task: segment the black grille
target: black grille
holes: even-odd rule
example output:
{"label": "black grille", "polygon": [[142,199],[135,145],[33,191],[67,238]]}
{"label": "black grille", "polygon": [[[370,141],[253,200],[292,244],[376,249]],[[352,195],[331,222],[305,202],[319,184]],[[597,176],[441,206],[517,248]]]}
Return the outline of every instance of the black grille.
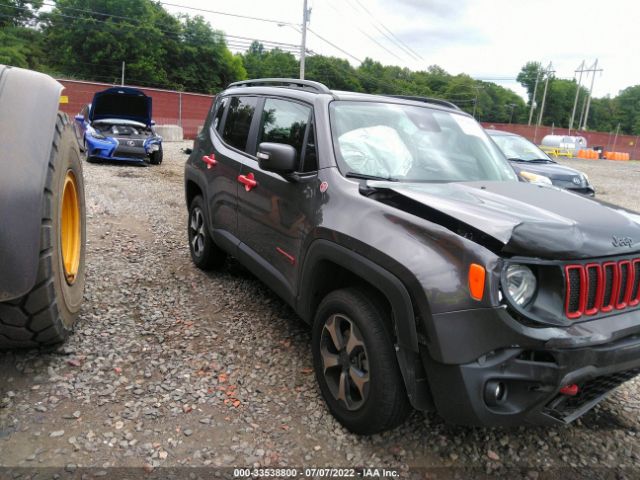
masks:
{"label": "black grille", "polygon": [[615,265],[612,264],[604,266],[605,290],[604,288],[603,305],[608,306],[612,304],[611,297],[613,285],[614,270],[614,266]]}
{"label": "black grille", "polygon": [[116,138],[120,146],[132,147],[143,148],[145,139],[118,138]]}
{"label": "black grille", "polygon": [[586,307],[587,310],[592,310],[595,306],[597,295],[598,267],[587,267],[588,283],[588,289]]}
{"label": "black grille", "polygon": [[576,311],[579,309],[580,297],[580,273],[579,269],[571,269],[568,273],[569,278],[568,279],[570,287],[569,292],[569,300],[568,298],[569,311]]}
{"label": "black grille", "polygon": [[631,379],[640,373],[640,368],[628,370],[594,378],[579,385],[579,393],[574,397],[560,394],[553,399],[545,408],[545,412],[558,419],[570,421],[573,414],[580,413],[583,408],[590,408],[596,404],[603,396],[623,383]]}
{"label": "black grille", "polygon": [[619,284],[620,286],[617,301],[618,305],[619,304],[623,303],[627,290],[627,283],[629,275],[629,263],[620,263],[619,266],[620,270],[619,271]]}
{"label": "black grille", "polygon": [[634,262],[633,264],[634,280],[631,296],[632,299],[637,298],[638,294],[638,289],[640,285],[640,262]]}
{"label": "black grille", "polygon": [[577,264],[565,265],[564,269],[566,282],[565,291],[565,315],[570,319],[574,320],[586,315],[595,315],[601,312],[605,313],[630,307],[634,307],[640,304],[640,258],[600,263]]}
{"label": "black grille", "polygon": [[121,157],[138,159],[142,159],[146,158],[146,153],[143,148],[139,147],[132,147],[124,145],[119,145],[114,151],[113,156],[117,157]]}

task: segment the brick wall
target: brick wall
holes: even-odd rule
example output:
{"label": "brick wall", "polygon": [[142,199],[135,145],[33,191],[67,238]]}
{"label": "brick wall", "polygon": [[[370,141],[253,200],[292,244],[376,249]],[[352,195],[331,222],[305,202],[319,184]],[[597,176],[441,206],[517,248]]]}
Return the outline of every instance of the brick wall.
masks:
{"label": "brick wall", "polygon": [[[203,124],[214,97],[215,96],[148,88],[136,87],[153,98],[153,118],[157,124],[174,124],[183,126],[185,138],[193,139],[197,132],[198,127]],[[65,88],[62,94],[68,97],[69,103],[61,105],[61,109],[71,117],[77,114],[84,105],[91,102],[94,94],[99,91],[104,90],[113,86],[109,84],[60,79],[58,80]]]}

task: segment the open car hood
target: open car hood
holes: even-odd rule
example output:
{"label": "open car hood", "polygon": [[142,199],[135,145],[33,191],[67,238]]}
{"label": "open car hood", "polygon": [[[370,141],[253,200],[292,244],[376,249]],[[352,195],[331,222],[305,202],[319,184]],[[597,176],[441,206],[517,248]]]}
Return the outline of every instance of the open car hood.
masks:
{"label": "open car hood", "polygon": [[640,215],[617,206],[581,196],[553,187],[544,187],[523,182],[403,183],[368,181],[367,185],[376,189],[383,189],[394,192],[419,204],[420,208],[416,208],[425,219],[446,225],[460,222],[495,239],[503,245],[502,251],[509,254],[555,259],[569,259],[592,258],[626,254],[640,250]]}
{"label": "open car hood", "polygon": [[91,122],[107,118],[111,119],[115,118],[134,121],[142,123],[147,126],[151,126],[152,112],[152,99],[139,90],[126,87],[113,87],[95,94],[91,106],[89,114],[89,119]]}

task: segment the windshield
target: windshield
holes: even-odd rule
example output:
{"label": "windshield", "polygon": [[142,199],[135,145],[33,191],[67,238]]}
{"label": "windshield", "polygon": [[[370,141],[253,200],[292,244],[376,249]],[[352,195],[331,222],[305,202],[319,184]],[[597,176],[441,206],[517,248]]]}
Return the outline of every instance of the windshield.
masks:
{"label": "windshield", "polygon": [[346,175],[383,178],[391,180],[414,182],[456,182],[489,180],[506,181],[518,181],[514,171],[477,122],[469,116],[422,107],[385,103],[336,101],[330,104],[331,123],[335,149],[340,169]]}
{"label": "windshield", "polygon": [[492,138],[503,152],[507,158],[528,161],[542,160],[551,161],[547,155],[533,143],[523,137],[514,135],[491,135]]}

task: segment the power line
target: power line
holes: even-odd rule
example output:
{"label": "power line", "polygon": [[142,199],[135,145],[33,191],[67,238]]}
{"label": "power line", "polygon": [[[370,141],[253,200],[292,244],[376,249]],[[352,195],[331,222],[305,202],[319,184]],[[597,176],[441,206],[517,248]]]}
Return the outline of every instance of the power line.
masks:
{"label": "power line", "polygon": [[372,23],[373,26],[388,39],[397,45],[415,59],[424,60],[421,56],[412,49],[401,40],[390,30],[369,11],[359,0],[355,0],[360,7],[376,22],[384,29],[387,33],[379,28],[376,24]]}
{"label": "power line", "polygon": [[[121,22],[115,22],[82,16],[76,15],[69,15],[59,12],[54,11],[43,14],[35,15],[33,19],[42,20],[52,16],[57,16],[70,19],[82,21],[94,24],[96,22],[121,27],[136,27],[145,26],[154,27],[157,25],[149,25],[143,24],[140,20],[129,17],[113,16],[115,18],[127,19],[136,22],[136,24]],[[257,41],[264,44],[277,45],[284,47],[300,49],[298,45],[281,42],[267,40],[241,36],[231,35],[213,30],[214,35],[223,40],[227,37],[235,39]],[[163,36],[179,40],[186,40],[184,35],[166,32],[158,32]],[[28,8],[9,5],[1,2],[0,6],[15,8],[23,10],[28,10]],[[111,15],[90,10],[81,10],[86,13],[111,16]],[[7,15],[1,15],[4,17],[10,17]]]}
{"label": "power line", "polygon": [[[354,25],[359,32],[361,33],[380,47],[399,60],[402,61],[402,59],[397,55],[375,39],[375,38],[371,36],[366,32],[356,25]],[[340,13],[336,7],[329,1],[327,4],[336,12],[340,15]]]}
{"label": "power line", "polygon": [[283,25],[288,25],[291,23],[278,20],[262,18],[244,15],[218,11],[208,9],[193,7],[160,1],[158,3],[165,6],[169,6],[195,11],[233,17],[265,22],[269,23],[273,23]]}
{"label": "power line", "polygon": [[321,40],[330,45],[341,52],[357,61],[357,62],[362,63],[362,60],[361,60],[343,49],[339,47],[330,41],[321,36],[311,29],[307,28],[308,31],[313,34]]}

